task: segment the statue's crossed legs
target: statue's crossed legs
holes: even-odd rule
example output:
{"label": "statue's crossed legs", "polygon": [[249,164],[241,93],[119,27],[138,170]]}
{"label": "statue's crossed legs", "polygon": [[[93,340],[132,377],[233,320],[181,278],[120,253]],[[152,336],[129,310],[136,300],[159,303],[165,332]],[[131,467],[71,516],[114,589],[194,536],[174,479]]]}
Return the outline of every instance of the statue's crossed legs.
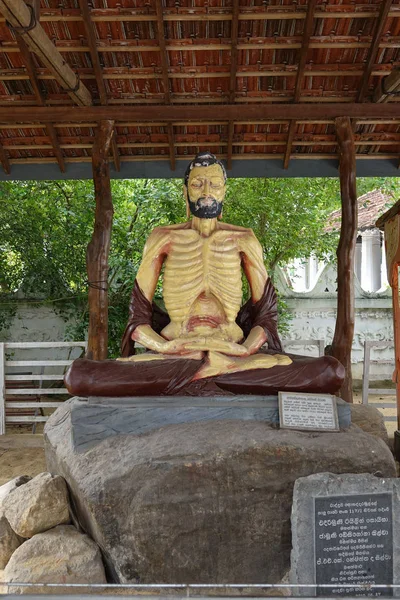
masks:
{"label": "statue's crossed legs", "polygon": [[126,362],[140,362],[157,361],[175,359],[184,359],[201,360],[205,358],[205,362],[193,378],[193,381],[204,378],[213,377],[227,373],[231,373],[259,369],[269,369],[276,366],[290,365],[292,361],[288,355],[274,354],[263,354],[259,353],[243,357],[238,357],[228,356],[220,352],[210,351],[206,353],[205,352],[194,352],[183,355],[178,355],[156,354],[146,353],[132,356],[128,358],[121,358],[116,360]]}

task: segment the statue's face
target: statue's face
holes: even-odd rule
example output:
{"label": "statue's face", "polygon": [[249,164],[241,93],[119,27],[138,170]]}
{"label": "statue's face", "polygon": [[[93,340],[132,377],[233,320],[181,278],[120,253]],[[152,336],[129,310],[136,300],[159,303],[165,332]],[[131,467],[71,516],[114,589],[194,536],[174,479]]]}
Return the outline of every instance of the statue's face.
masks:
{"label": "statue's face", "polygon": [[221,167],[217,164],[205,167],[194,167],[191,172],[189,177],[187,190],[189,207],[192,214],[197,217],[208,219],[215,218],[221,215],[226,186],[223,173]]}

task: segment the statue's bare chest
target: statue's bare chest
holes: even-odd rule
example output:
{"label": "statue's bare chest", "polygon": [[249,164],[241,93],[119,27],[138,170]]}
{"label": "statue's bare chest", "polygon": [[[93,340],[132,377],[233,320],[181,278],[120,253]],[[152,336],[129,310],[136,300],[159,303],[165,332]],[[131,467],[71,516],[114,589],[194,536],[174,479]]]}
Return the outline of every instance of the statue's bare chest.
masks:
{"label": "statue's bare chest", "polygon": [[241,284],[241,260],[237,236],[229,231],[219,231],[206,238],[201,238],[196,231],[180,231],[171,236],[171,243],[165,265],[163,285],[164,301],[171,318],[177,310],[181,316],[190,309],[193,302],[202,294],[216,297],[221,303],[227,313],[237,313],[240,307],[242,295]]}

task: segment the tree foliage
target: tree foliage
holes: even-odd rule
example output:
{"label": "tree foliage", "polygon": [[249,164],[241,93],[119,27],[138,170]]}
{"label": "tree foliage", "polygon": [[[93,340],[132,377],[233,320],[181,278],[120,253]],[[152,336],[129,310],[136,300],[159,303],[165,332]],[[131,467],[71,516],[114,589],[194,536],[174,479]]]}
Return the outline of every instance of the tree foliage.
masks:
{"label": "tree foliage", "polygon": [[[6,307],[6,302],[14,298],[17,291],[26,298],[44,301],[63,301],[64,312],[70,307],[77,319],[69,334],[77,339],[85,336],[87,324],[87,280],[85,260],[86,248],[92,234],[94,209],[94,195],[92,181],[54,181],[34,182],[0,182],[0,300]],[[338,233],[324,233],[327,215],[340,206],[339,179],[228,179],[228,187],[223,218],[228,222],[252,228],[262,245],[267,269],[272,276],[277,265],[284,265],[296,257],[306,257],[313,253],[320,257],[333,255],[337,242]],[[181,180],[129,180],[112,182],[113,203],[115,208],[110,259],[109,283],[110,319],[110,348],[113,355],[118,354],[118,344],[126,322],[130,291],[141,259],[144,244],[151,230],[161,224],[181,222],[186,219]],[[379,187],[392,194],[395,202],[399,191],[397,179],[358,179],[360,194]],[[156,295],[161,296],[160,287]]]}
{"label": "tree foliage", "polygon": [[233,180],[230,184],[225,208],[227,220],[253,229],[263,248],[266,265],[272,277],[277,266],[282,266],[299,257],[307,258],[312,253],[321,258],[332,255],[337,245],[337,232],[332,233],[324,232],[328,215],[340,205],[339,184],[337,179],[261,179]]}

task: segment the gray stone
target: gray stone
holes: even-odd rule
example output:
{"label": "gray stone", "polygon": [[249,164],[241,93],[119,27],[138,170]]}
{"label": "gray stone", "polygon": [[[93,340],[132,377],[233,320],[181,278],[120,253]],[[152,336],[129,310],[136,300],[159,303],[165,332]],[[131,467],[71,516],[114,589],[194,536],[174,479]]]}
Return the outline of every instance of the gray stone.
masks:
{"label": "gray stone", "polygon": [[[225,420],[256,421],[279,424],[278,396],[259,396],[239,395],[237,396],[211,398],[203,397],[185,397],[99,398],[93,397],[76,399],[72,407],[71,417],[74,447],[80,452],[86,451],[108,437],[124,434],[144,434],[158,429],[163,426],[187,423]],[[349,404],[338,398],[337,402],[339,425],[343,430],[351,425],[351,414]]]}
{"label": "gray stone", "polygon": [[75,403],[71,400],[62,405],[49,419],[45,428],[45,450],[49,471],[63,475],[67,481],[74,509],[84,530],[98,543],[109,568],[110,579],[117,582],[170,583],[190,582],[199,583],[223,582],[278,583],[289,567],[290,549],[290,515],[293,485],[297,478],[317,472],[380,472],[389,477],[395,476],[395,462],[386,444],[355,427],[336,433],[315,433],[280,430],[263,422],[224,419],[163,426],[143,434],[116,435],[103,440],[88,451],[79,453],[73,448],[71,410]]}
{"label": "gray stone", "polygon": [[[366,552],[371,553],[376,566],[377,562],[373,555],[375,551],[380,557],[385,550],[373,549],[364,550],[371,543],[385,542],[384,537],[375,537],[371,530],[387,527],[387,542],[393,542],[393,581],[383,581],[389,584],[400,584],[400,530],[398,526],[400,511],[400,479],[376,477],[370,474],[357,474],[337,475],[330,473],[320,473],[297,479],[294,487],[292,511],[292,544],[290,582],[294,584],[316,584],[316,562],[321,554],[331,559],[340,559],[342,564],[336,568],[343,576],[347,573],[343,565],[349,565],[346,569],[358,567],[353,557],[367,556]],[[346,507],[346,502],[356,502],[362,498],[371,497],[375,494],[384,494],[380,502],[392,505],[392,512],[374,512],[369,508],[359,508],[350,515],[350,509]],[[355,569],[355,583],[373,583],[372,576],[374,565],[371,568],[367,564]],[[321,588],[321,594],[316,594],[316,587],[295,588],[294,594],[301,596],[330,595]],[[326,526],[327,535],[333,535],[331,530],[346,531],[342,542],[339,536],[319,541],[318,530]],[[327,513],[325,522],[324,510],[318,517],[316,502],[330,507],[331,502],[325,497],[334,497],[332,501],[334,505],[332,514]],[[356,546],[360,533],[369,541],[360,549]],[[322,546],[334,546],[335,550],[328,554],[321,552]],[[334,566],[329,565],[326,570],[330,575],[337,575]],[[343,523],[330,524],[332,519],[342,519]],[[369,516],[375,519],[377,514],[379,522],[367,521]],[[382,524],[381,517],[389,517],[387,524]],[[346,524],[345,519],[359,519]],[[359,575],[363,568],[368,575]],[[338,581],[335,585],[346,585]],[[348,541],[354,535],[354,541]],[[346,546],[344,554],[342,546]],[[352,586],[347,581],[347,587]],[[346,511],[349,515],[343,516]]]}
{"label": "gray stone", "polygon": [[7,520],[4,516],[0,518],[0,570],[5,568],[14,551],[20,546],[21,542],[20,540],[11,527]]}
{"label": "gray stone", "polygon": [[[3,578],[6,583],[14,582],[35,583],[82,583],[101,584],[106,583],[106,579],[100,551],[94,542],[86,535],[79,533],[73,526],[61,525],[45,532],[35,535],[19,547],[12,556],[5,569]],[[37,587],[33,588],[24,588],[16,586],[9,586],[8,593],[49,593],[58,594],[63,592],[76,593],[86,593],[83,588],[66,589]]]}
{"label": "gray stone", "polygon": [[15,532],[23,538],[29,538],[36,534],[70,521],[68,495],[66,484],[63,478],[59,476],[54,476],[49,473],[41,473],[29,481],[23,486],[17,488],[3,500],[3,506],[4,514]]}
{"label": "gray stone", "polygon": [[15,478],[0,486],[0,519],[3,514],[3,507],[2,509],[3,502],[7,496],[17,488],[31,480],[31,477],[26,475],[20,476]]}
{"label": "gray stone", "polygon": [[360,427],[363,431],[381,439],[389,446],[389,436],[385,424],[384,417],[380,411],[373,406],[362,404],[349,404],[351,415],[352,423]]}

